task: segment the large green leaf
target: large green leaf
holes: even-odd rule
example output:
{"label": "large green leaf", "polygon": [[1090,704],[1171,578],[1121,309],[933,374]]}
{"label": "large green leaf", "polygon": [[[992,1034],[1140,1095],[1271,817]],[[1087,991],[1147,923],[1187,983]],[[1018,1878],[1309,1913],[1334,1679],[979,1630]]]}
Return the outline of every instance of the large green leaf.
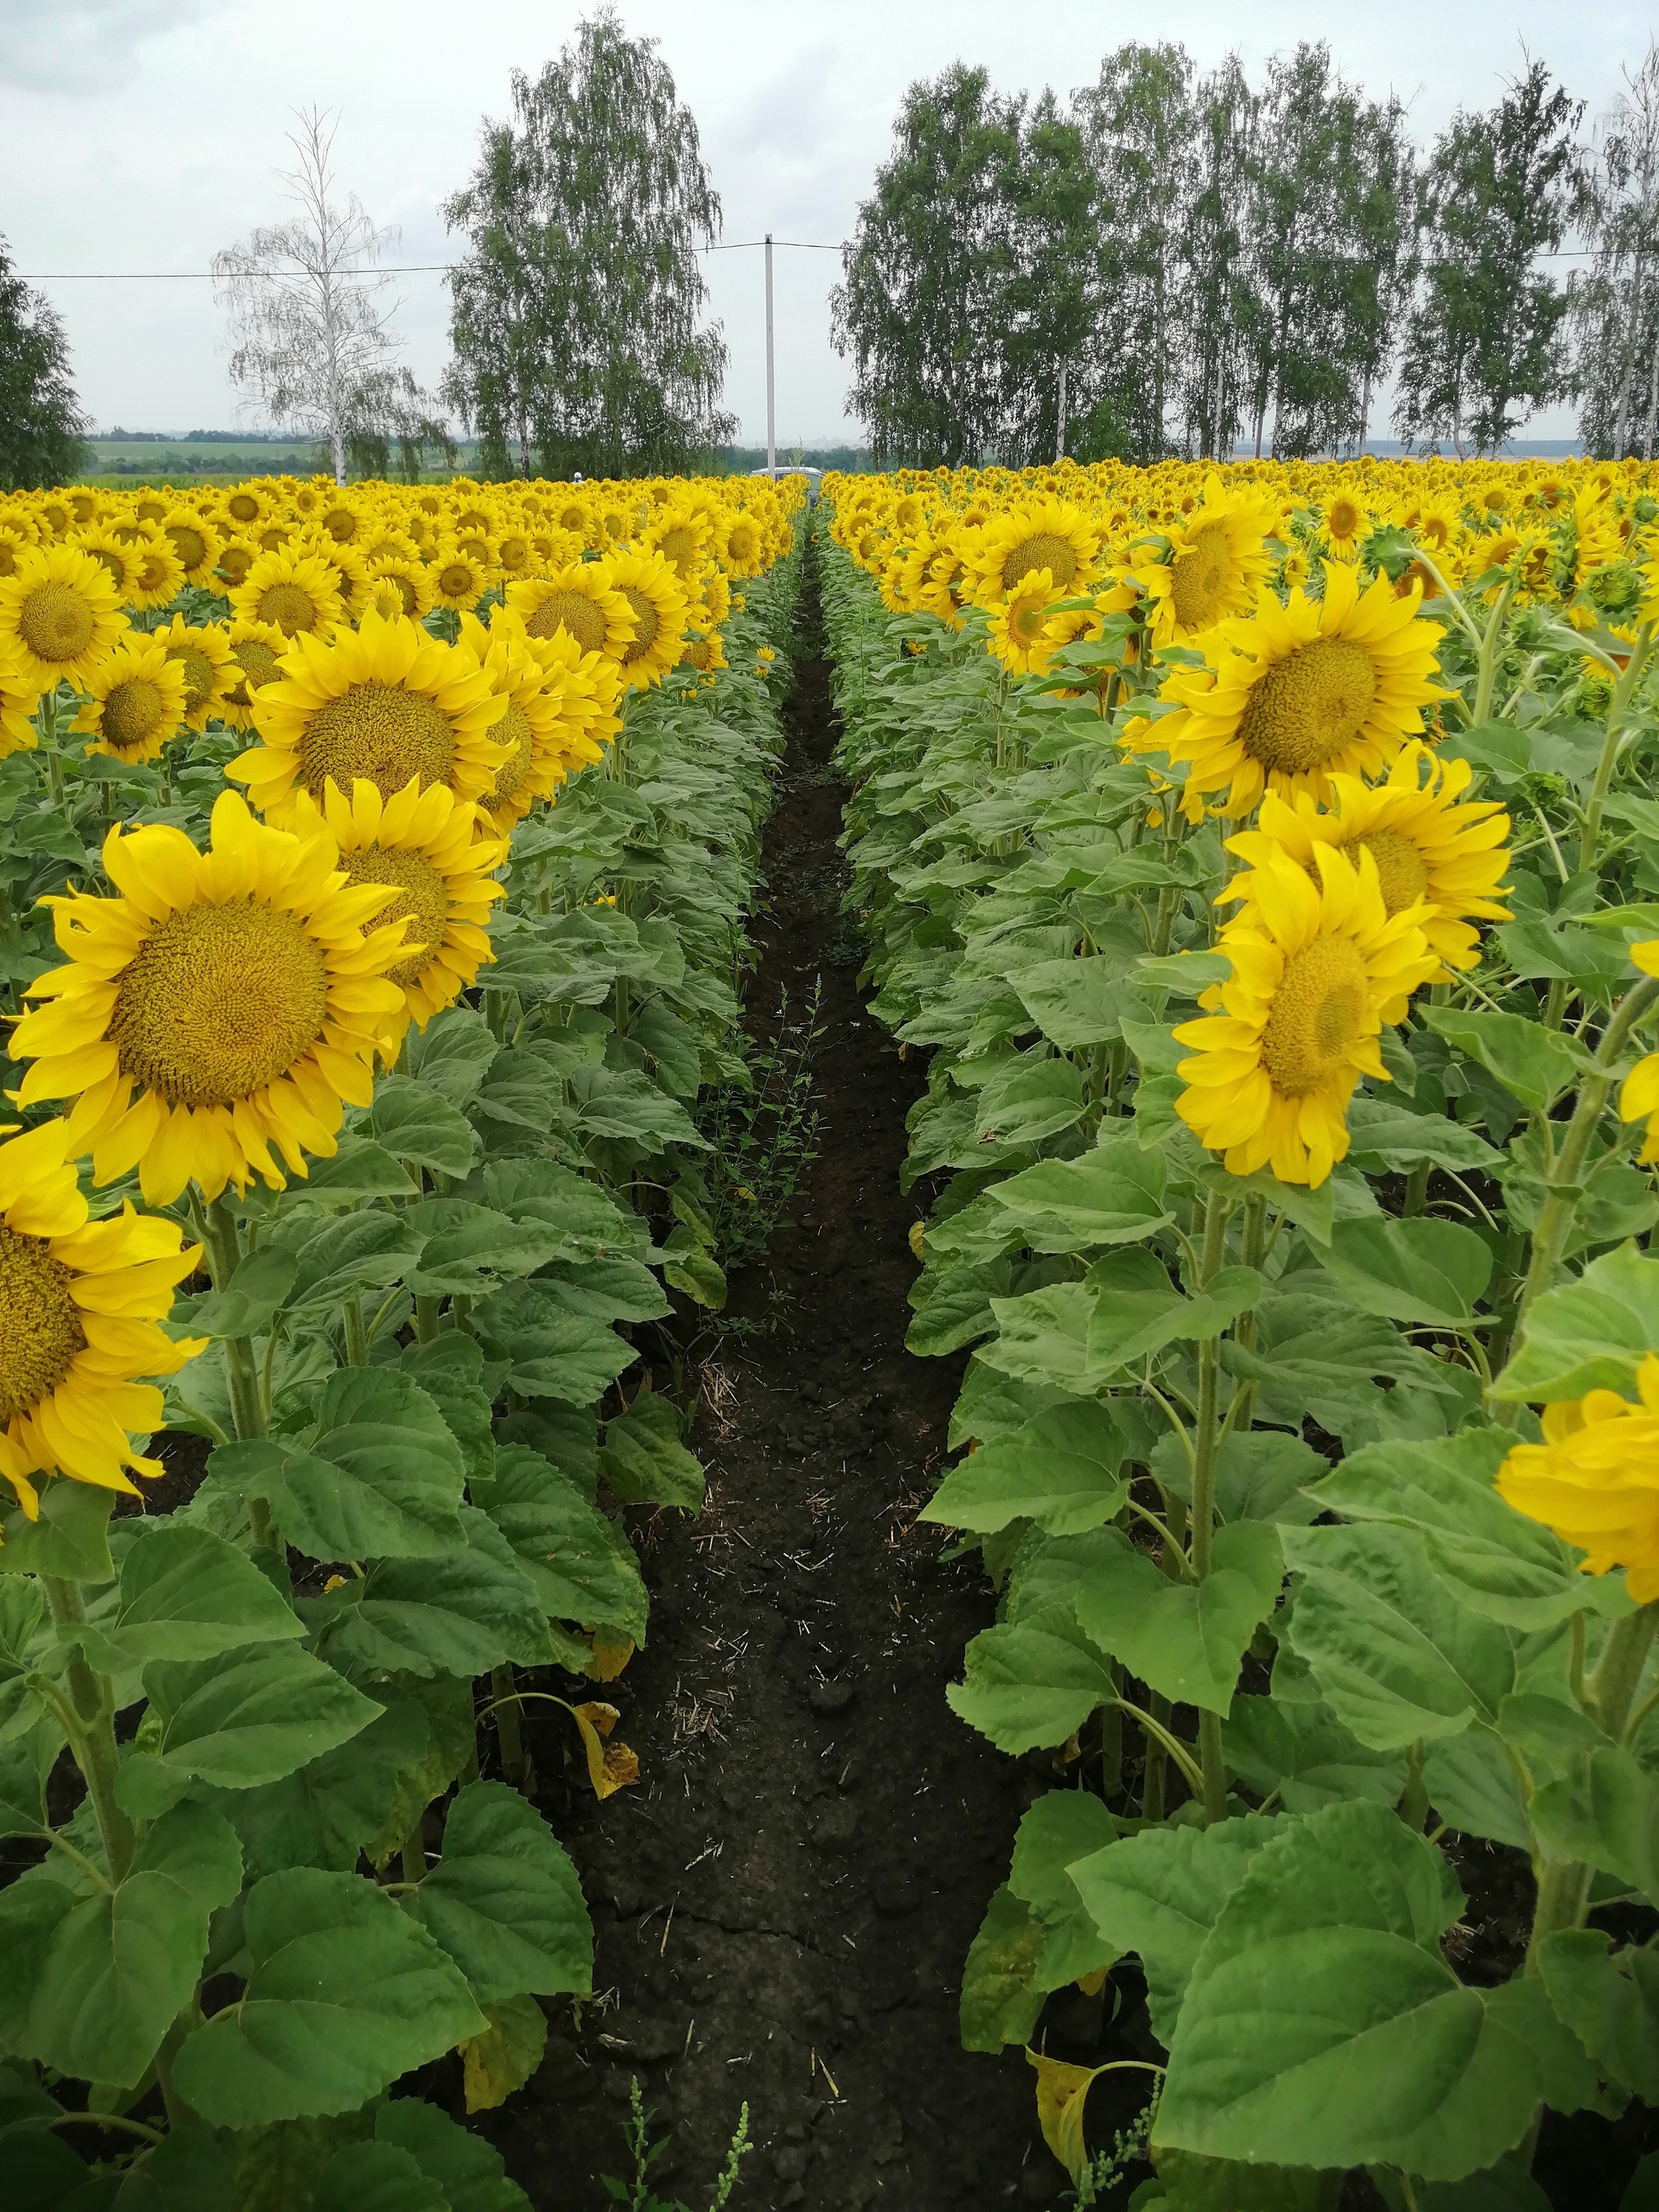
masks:
{"label": "large green leaf", "polygon": [[456,1109],[464,1108],[474,1096],[500,1048],[482,1013],[465,1005],[450,1007],[434,1018],[423,1032],[411,1030],[405,1048],[410,1071]]}
{"label": "large green leaf", "polygon": [[976,1352],[977,1360],[1018,1381],[1052,1384],[1079,1396],[1092,1395],[1097,1380],[1090,1367],[1089,1327],[1094,1301],[1092,1290],[1084,1283],[1057,1284],[1013,1298],[990,1300],[999,1333]]}
{"label": "large green leaf", "polygon": [[1151,2026],[1167,2047],[1172,2039],[1187,1984],[1206,1938],[1225,1902],[1257,1854],[1286,1825],[1281,1816],[1250,1816],[1205,1827],[1151,1828],[1081,1857],[1068,1867],[1069,1875],[1103,1942],[1116,1953],[1137,1953],[1146,1972]]}
{"label": "large green leaf", "polygon": [[653,1504],[674,1506],[695,1513],[701,1512],[706,1482],[701,1462],[684,1446],[683,1419],[672,1401],[659,1392],[641,1390],[622,1414],[608,1422],[599,1455],[599,1470],[617,1498],[629,1504]]}
{"label": "large green leaf", "polygon": [[1557,2014],[1607,2075],[1650,2104],[1659,2100],[1659,1956],[1643,1945],[1613,1952],[1611,1937],[1601,1929],[1559,1929],[1546,1936],[1539,1949],[1539,1963],[1545,1985]]}
{"label": "large green leaf", "polygon": [[1011,1862],[1009,1888],[1040,1916],[1046,1937],[1034,1968],[1037,1987],[1050,1990],[1113,1964],[1118,1954],[1103,1939],[1069,1873],[1071,1866],[1115,1840],[1115,1824],[1102,1800],[1087,1788],[1049,1789],[1030,1807],[1020,1820]]}
{"label": "large green leaf", "polygon": [[508,1659],[527,1665],[547,1663],[552,1656],[545,1617],[533,1583],[489,1519],[481,1511],[464,1507],[460,1516],[466,1540],[465,1548],[438,1559],[378,1561],[365,1577],[309,1601],[307,1607],[328,1655],[343,1665],[385,1668],[421,1677],[477,1675]]}
{"label": "large green leaf", "polygon": [[475,1494],[530,1581],[546,1615],[590,1627],[604,1625],[622,1628],[639,1645],[645,1642],[647,1602],[636,1559],[624,1534],[589,1502],[573,1480],[525,1445],[502,1445],[497,1450],[495,1476],[488,1485],[475,1485]]}
{"label": "large green leaf", "polygon": [[596,1401],[637,1358],[636,1352],[611,1328],[588,1316],[570,1311],[530,1284],[520,1284],[495,1294],[474,1310],[473,1324],[489,1352],[508,1362],[507,1382],[526,1397],[554,1396],[579,1406]]}
{"label": "large green leaf", "polygon": [[1419,1010],[1426,1026],[1483,1067],[1532,1112],[1545,1112],[1562,1093],[1573,1086],[1590,1063],[1589,1056],[1560,1033],[1516,1015],[1425,1005]]}
{"label": "large green leaf", "polygon": [[[250,1881],[289,1866],[313,1866],[345,1873],[356,1868],[360,1851],[374,1843],[386,1825],[396,1826],[400,1783],[428,1756],[428,1717],[411,1693],[395,1697],[379,1717],[347,1741],[271,1784],[214,1793],[210,1800],[233,1826],[241,1842],[246,1874]],[[465,1686],[467,1744],[472,1740],[471,1684]],[[407,1834],[420,1808],[413,1808],[402,1820],[397,1843]]]}
{"label": "large green leaf", "polygon": [[410,1287],[419,1295],[481,1295],[493,1279],[527,1276],[556,1255],[562,1243],[562,1234],[555,1225],[514,1218],[459,1198],[429,1199],[407,1209],[408,1217],[424,1240],[417,1267],[409,1277]]}
{"label": "large green leaf", "polygon": [[[1262,1429],[1232,1432],[1223,1438],[1215,1471],[1215,1503],[1223,1519],[1305,1523],[1316,1517],[1319,1509],[1305,1494],[1305,1486],[1327,1471],[1328,1462],[1299,1437],[1281,1431]],[[1167,1432],[1152,1450],[1148,1463],[1157,1480],[1173,1494],[1191,1504],[1192,1467],[1182,1439]]]}
{"label": "large green leaf", "polygon": [[975,1132],[979,1142],[1007,1147],[1035,1145],[1069,1127],[1081,1118],[1085,1103],[1081,1073],[1070,1060],[1054,1057],[1038,1058],[1021,1055],[1004,1074],[993,1079],[980,1094]]}
{"label": "large green leaf", "polygon": [[947,1686],[946,1696],[952,1711],[1002,1750],[1015,1753],[1064,1742],[1100,1705],[1112,1702],[1115,1694],[1109,1667],[1097,1647],[1084,1634],[1067,1606],[1056,1603],[1016,1622],[1002,1622],[976,1635],[966,1647],[964,1681]]}
{"label": "large green leaf", "polygon": [[1376,1159],[1385,1170],[1405,1173],[1424,1159],[1454,1171],[1494,1173],[1504,1157],[1476,1132],[1440,1114],[1416,1113],[1391,1100],[1370,1098],[1361,1095],[1351,1100],[1347,1115],[1352,1159],[1357,1155]]}
{"label": "large green leaf", "polygon": [[202,1526],[161,1519],[128,1546],[122,1559],[116,1603],[107,1620],[59,1630],[62,1641],[82,1644],[93,1665],[113,1674],[160,1659],[202,1659],[250,1644],[298,1638],[302,1626],[272,1584],[243,1552]]}
{"label": "large green leaf", "polygon": [[1507,1400],[1535,1402],[1578,1398],[1600,1387],[1634,1398],[1636,1372],[1647,1355],[1659,1351],[1659,1261],[1629,1244],[1592,1262],[1578,1278],[1542,1295],[1527,1313],[1515,1353],[1493,1385],[1494,1395]]}
{"label": "large green leaf", "polygon": [[1000,1530],[1017,1519],[1030,1518],[1052,1535],[1066,1534],[1101,1525],[1116,1516],[1127,1493],[1128,1478],[1119,1473],[1129,1443],[1105,1406],[1074,1405],[1037,1415],[1016,1432],[984,1445],[948,1472],[919,1519],[983,1533]]}
{"label": "large green leaf", "polygon": [[425,1342],[416,1340],[404,1346],[398,1364],[433,1401],[460,1449],[467,1479],[486,1477],[493,1470],[495,1446],[491,1397],[483,1381],[484,1363],[482,1350],[474,1339],[457,1329],[447,1331]]}
{"label": "large green leaf", "polygon": [[247,1893],[242,1922],[251,1971],[239,2006],[187,2038],[173,2064],[179,2094],[213,2126],[240,2129],[292,2118],[353,2111],[410,2069],[430,2062],[486,2026],[461,1974],[441,1946],[372,1883],[352,1875],[295,1868],[265,1877]]}
{"label": "large green leaf", "polygon": [[450,2212],[441,2183],[423,2171],[415,2156],[393,2142],[370,2139],[346,2143],[333,2154],[316,2176],[310,2212]]}
{"label": "large green leaf", "polygon": [[295,1313],[329,1311],[366,1291],[380,1291],[407,1276],[421,1253],[423,1238],[405,1210],[374,1210],[351,1212],[329,1222],[299,1247],[295,1279],[287,1304]]}
{"label": "large green leaf", "polygon": [[210,1915],[235,1898],[240,1883],[240,1854],[229,1827],[205,1806],[181,1805],[158,1820],[139,1842],[128,1875],[112,1891],[69,1887],[43,1869],[0,1892],[0,1948],[8,1962],[0,1983],[0,2039],[18,2053],[77,2077],[131,2087],[142,2079],[163,2035],[192,1995],[206,1950]]}
{"label": "large green leaf", "polygon": [[1005,1885],[994,1891],[963,1964],[959,2008],[959,2033],[963,2050],[997,2053],[1006,2045],[1027,2042],[1035,2029],[1047,1995],[1037,1981],[1037,1963],[1048,1936],[1042,1915]]}
{"label": "large green leaf", "polygon": [[464,1789],[451,1804],[446,1819],[442,1855],[407,1901],[407,1909],[456,1961],[481,2003],[520,1994],[588,1996],[592,1988],[592,1930],[574,1868],[544,1820],[519,1792],[499,1783],[480,1781]]}
{"label": "large green leaf", "polygon": [[1276,1790],[1287,1812],[1304,1814],[1347,1799],[1362,1799],[1391,1807],[1398,1802],[1407,1777],[1403,1755],[1375,1751],[1364,1745],[1323,1702],[1289,1702],[1275,1696],[1237,1697],[1222,1728],[1223,1753],[1229,1767],[1264,1798]]}
{"label": "large green leaf", "polygon": [[1364,1526],[1280,1529],[1286,1565],[1303,1577],[1287,1632],[1296,1652],[1311,1667],[1327,1703],[1363,1742],[1377,1750],[1398,1750],[1418,1740],[1455,1735],[1477,1717],[1490,1721],[1515,1684],[1516,1655],[1507,1631],[1466,1608],[1432,1571],[1422,1536],[1414,1530],[1374,1523]]}
{"label": "large green leaf", "polygon": [[155,1662],[145,1668],[143,1680],[155,1731],[146,1736],[147,1749],[174,1774],[235,1790],[273,1782],[351,1740],[382,1710],[328,1667],[292,1644],[264,1644],[192,1662]]}
{"label": "large green leaf", "polygon": [[1515,1511],[1492,1487],[1492,1479],[1515,1440],[1510,1431],[1477,1426],[1442,1440],[1390,1442],[1353,1453],[1312,1491],[1316,1504],[1353,1521],[1386,1521],[1417,1528],[1424,1536],[1427,1558],[1436,1574],[1474,1612],[1519,1629],[1546,1629],[1592,1604],[1602,1611],[1627,1609],[1620,1581],[1589,1582],[1576,1571],[1575,1554],[1547,1529]]}
{"label": "large green leaf", "polygon": [[435,1557],[457,1548],[462,1541],[459,1516],[465,1473],[461,1449],[432,1399],[406,1374],[382,1368],[338,1370],[325,1384],[318,1405],[319,1431],[308,1445],[278,1437],[222,1446],[209,1461],[210,1474],[227,1482],[243,1496],[266,1498],[286,1540],[314,1559],[328,1561]]}
{"label": "large green leaf", "polygon": [[192,1335],[217,1339],[246,1337],[264,1333],[292,1292],[298,1271],[298,1255],[275,1244],[250,1252],[240,1261],[224,1290],[179,1299],[174,1305],[172,1320]]}
{"label": "large green leaf", "polygon": [[1545,2090],[1559,2095],[1558,2074],[1595,2087],[1583,2056],[1564,2066],[1559,2029],[1537,1982],[1484,1992],[1462,1985],[1440,1954],[1440,1938],[1462,1913],[1464,1899],[1439,1852],[1382,1807],[1344,1802],[1288,1826],[1257,1855],[1222,1908],[1192,1971],[1176,2027],[1155,2131],[1158,2142],[1210,2155],[1315,2166],[1383,2163],[1430,2179],[1454,2180],[1492,2164],[1525,2135]]}
{"label": "large green leaf", "polygon": [[1047,1037],[1063,1052],[1077,1051],[1120,1036],[1123,1012],[1141,1003],[1116,960],[1102,957],[1042,961],[1014,969],[1009,979],[1013,991]]}
{"label": "large green leaf", "polygon": [[1659,1778],[1625,1748],[1607,1742],[1579,1756],[1566,1773],[1535,1791],[1529,1808],[1533,1824],[1543,1843],[1563,1857],[1582,1861],[1615,1876],[1654,1902],[1659,1902]]}
{"label": "large green leaf", "polygon": [[108,1526],[114,1502],[113,1493],[101,1487],[60,1478],[45,1480],[40,1486],[37,1519],[28,1520],[20,1505],[14,1505],[0,1517],[0,1576],[32,1574],[88,1583],[102,1583],[114,1579],[115,1570],[108,1544]]}
{"label": "large green leaf", "polygon": [[1093,1301],[1087,1324],[1087,1352],[1091,1370],[1102,1380],[1174,1342],[1218,1335],[1234,1318],[1255,1306],[1261,1292],[1261,1277],[1253,1267],[1231,1267],[1220,1270],[1202,1290],[1189,1298],[1179,1292],[1154,1253],[1133,1247],[1109,1255],[1093,1267],[1086,1281]]}
{"label": "large green leaf", "polygon": [[1171,1219],[1163,1203],[1167,1170],[1162,1152],[1145,1150],[1131,1137],[1107,1140],[1073,1160],[1047,1160],[991,1186],[986,1199],[1008,1216],[1007,1226],[1019,1229],[1031,1249],[1041,1252],[1077,1251],[1143,1240]]}
{"label": "large green leaf", "polygon": [[1469,1322],[1490,1278],[1492,1250],[1480,1236],[1455,1224],[1423,1217],[1403,1219],[1381,1215],[1336,1223],[1328,1247],[1318,1255],[1324,1268],[1334,1277],[1348,1303],[1360,1310],[1396,1321],[1453,1327]]}
{"label": "large green leaf", "polygon": [[475,1158],[476,1142],[471,1126],[456,1107],[431,1085],[393,1074],[378,1082],[369,1122],[374,1136],[397,1158],[453,1176],[463,1176],[470,1172]]}
{"label": "large green leaf", "polygon": [[440,2185],[449,2212],[531,2212],[526,2192],[507,2177],[502,2156],[489,2142],[458,2124],[434,2105],[420,2098],[404,2097],[382,2102],[375,2115],[375,2141],[395,2145],[411,2154],[427,2176]]}
{"label": "large green leaf", "polygon": [[1169,1579],[1148,1556],[1120,1534],[1079,1587],[1076,1603],[1079,1623],[1093,1641],[1162,1696],[1223,1715],[1229,1711],[1237,1683],[1241,1658],[1257,1626],[1273,1612],[1283,1580],[1279,1540],[1273,1527],[1256,1522],[1225,1525],[1215,1532],[1212,1571],[1202,1582]]}

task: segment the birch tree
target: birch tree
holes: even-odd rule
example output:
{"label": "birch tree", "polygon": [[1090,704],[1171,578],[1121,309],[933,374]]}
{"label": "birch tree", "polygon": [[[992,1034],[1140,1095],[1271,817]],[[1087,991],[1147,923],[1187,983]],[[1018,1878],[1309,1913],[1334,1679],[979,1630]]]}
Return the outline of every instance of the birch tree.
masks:
{"label": "birch tree", "polygon": [[1571,316],[1577,343],[1574,380],[1581,434],[1591,452],[1611,458],[1654,458],[1659,403],[1659,46],[1652,42],[1639,69],[1624,71],[1626,88],[1613,111],[1601,120],[1588,180],[1583,229],[1593,258],[1571,283]]}
{"label": "birch tree", "polygon": [[341,200],[331,156],[338,118],[314,107],[296,112],[296,129],[288,136],[296,158],[294,168],[276,173],[295,211],[284,222],[256,229],[245,242],[215,254],[213,270],[216,295],[228,313],[233,339],[229,377],[276,428],[316,437],[330,452],[337,483],[345,482],[349,448],[355,435],[409,434],[422,419],[425,400],[410,372],[393,359],[403,341],[390,327],[398,303],[391,278],[378,264],[399,240],[396,228],[375,227],[355,194]]}

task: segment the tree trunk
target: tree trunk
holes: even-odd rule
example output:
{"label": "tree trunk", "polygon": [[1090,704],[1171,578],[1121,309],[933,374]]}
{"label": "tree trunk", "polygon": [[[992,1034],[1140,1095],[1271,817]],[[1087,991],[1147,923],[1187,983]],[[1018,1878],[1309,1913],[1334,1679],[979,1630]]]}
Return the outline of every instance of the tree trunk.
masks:
{"label": "tree trunk", "polygon": [[343,429],[337,421],[332,425],[331,436],[335,481],[337,486],[343,487],[346,482],[346,443]]}
{"label": "tree trunk", "polygon": [[1063,357],[1059,363],[1057,403],[1058,419],[1055,458],[1057,463],[1065,459],[1067,422],[1067,362]]}
{"label": "tree trunk", "polygon": [[1659,415],[1659,342],[1654,345],[1644,442],[1643,459],[1650,461],[1653,459],[1656,423],[1656,416]]}
{"label": "tree trunk", "polygon": [[521,472],[526,481],[530,480],[532,474],[527,435],[527,425],[521,412],[519,419],[518,434]]}
{"label": "tree trunk", "polygon": [[1615,460],[1623,459],[1629,433],[1631,374],[1634,364],[1637,332],[1641,314],[1644,276],[1644,257],[1638,249],[1633,271],[1631,303],[1626,321],[1612,457]]}

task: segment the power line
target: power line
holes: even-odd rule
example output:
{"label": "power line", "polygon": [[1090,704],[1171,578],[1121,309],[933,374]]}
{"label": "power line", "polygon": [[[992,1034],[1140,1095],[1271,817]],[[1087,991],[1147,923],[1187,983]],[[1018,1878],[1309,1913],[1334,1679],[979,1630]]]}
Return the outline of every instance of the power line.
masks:
{"label": "power line", "polygon": [[[177,271],[97,271],[17,272],[21,281],[31,283],[70,281],[211,281],[216,273],[211,270]],[[378,264],[349,273],[365,276],[414,273],[450,273],[465,264]],[[773,245],[805,250],[842,252],[842,242],[804,241],[773,239]],[[763,238],[748,240],[723,242],[694,249],[701,253],[758,248],[767,243]],[[313,273],[301,267],[265,272],[274,276],[302,276]]]}

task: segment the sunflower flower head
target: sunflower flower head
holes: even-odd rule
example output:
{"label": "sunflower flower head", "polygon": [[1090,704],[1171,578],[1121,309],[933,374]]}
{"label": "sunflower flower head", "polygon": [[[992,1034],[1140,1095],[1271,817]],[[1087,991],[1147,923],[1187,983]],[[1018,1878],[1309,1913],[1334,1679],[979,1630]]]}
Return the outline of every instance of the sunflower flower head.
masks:
{"label": "sunflower flower head", "polygon": [[24,550],[9,574],[0,576],[0,654],[10,654],[22,679],[38,696],[66,679],[76,683],[106,654],[128,627],[117,589],[104,565],[77,545],[56,544]]}
{"label": "sunflower flower head", "polygon": [[1316,876],[1281,850],[1262,855],[1246,908],[1223,931],[1218,946],[1232,961],[1231,979],[1203,995],[1206,1015],[1175,1030],[1177,1041],[1194,1048],[1176,1070],[1187,1085],[1176,1109],[1206,1147],[1222,1153],[1229,1172],[1245,1176],[1267,1165],[1281,1182],[1319,1186],[1347,1152],[1346,1105],[1362,1075],[1386,1080],[1376,1041],[1389,1015],[1439,965],[1425,939],[1421,903],[1391,916],[1384,905],[1376,861],[1363,848],[1354,860],[1330,845],[1315,848]]}
{"label": "sunflower flower head", "polygon": [[31,1520],[39,1515],[36,1476],[43,1473],[118,1491],[136,1491],[127,1470],[151,1478],[162,1473],[161,1462],[137,1455],[131,1439],[163,1425],[161,1395],[145,1377],[173,1374],[204,1347],[204,1340],[171,1340],[159,1326],[171,1308],[175,1285],[194,1270],[200,1248],[184,1248],[177,1224],[124,1210],[94,1224],[70,1157],[66,1123],[55,1119],[0,1144],[0,1471]]}
{"label": "sunflower flower head", "polygon": [[1648,1353],[1636,1372],[1637,1401],[1605,1389],[1543,1408],[1541,1443],[1516,1445],[1498,1469],[1495,1486],[1510,1506],[1587,1553],[1580,1571],[1597,1577],[1623,1566],[1629,1595],[1638,1605],[1659,1599],[1659,1357]]}
{"label": "sunflower flower head", "polygon": [[86,696],[72,727],[76,733],[91,733],[87,754],[105,754],[130,763],[155,759],[185,720],[187,679],[183,662],[169,657],[159,636],[132,634],[116,645],[84,679]]}
{"label": "sunflower flower head", "polygon": [[387,799],[416,778],[422,786],[442,783],[462,799],[477,799],[489,789],[503,764],[505,749],[493,733],[507,707],[471,653],[434,638],[416,623],[368,610],[356,631],[341,630],[325,642],[303,635],[281,660],[279,680],[259,689],[250,714],[264,744],[240,756],[226,772],[247,787],[253,804],[272,821],[285,823],[301,789],[320,807],[331,778],[343,792],[366,778]]}
{"label": "sunflower flower head", "polygon": [[324,833],[337,848],[339,867],[349,885],[385,884],[393,895],[374,917],[377,933],[406,918],[408,932],[402,958],[388,973],[403,1000],[380,1029],[380,1052],[387,1066],[395,1062],[410,1020],[420,1029],[474,983],[480,966],[495,959],[487,932],[491,905],[506,893],[495,874],[507,861],[507,840],[494,833],[481,811],[439,784],[423,787],[413,778],[403,790],[385,801],[375,784],[359,779],[349,800],[331,780],[321,811],[305,793],[295,801],[295,829],[302,841]]}
{"label": "sunflower flower head", "polygon": [[[1374,860],[1385,910],[1393,916],[1423,902],[1421,923],[1426,939],[1445,965],[1430,981],[1445,983],[1478,963],[1480,939],[1467,917],[1507,921],[1511,915],[1496,898],[1509,861],[1510,817],[1499,804],[1462,799],[1474,771],[1461,758],[1438,759],[1420,742],[1405,745],[1382,782],[1369,787],[1355,775],[1331,776],[1332,807],[1323,811],[1309,791],[1298,791],[1289,802],[1270,792],[1261,803],[1257,826],[1231,837],[1228,848],[1255,868],[1274,851],[1283,851],[1315,875],[1315,847],[1322,842],[1353,855],[1363,848]],[[1249,899],[1255,878],[1248,872],[1234,878],[1221,897],[1228,902]]]}
{"label": "sunflower flower head", "polygon": [[1177,672],[1164,681],[1160,696],[1178,708],[1155,724],[1157,746],[1188,767],[1185,805],[1190,818],[1199,819],[1206,795],[1220,793],[1219,811],[1232,817],[1249,813],[1268,789],[1288,799],[1301,789],[1328,801],[1336,774],[1379,776],[1388,770],[1408,737],[1422,732],[1422,707],[1447,696],[1432,678],[1442,628],[1419,617],[1416,593],[1398,599],[1384,577],[1363,592],[1354,568],[1333,562],[1325,568],[1323,599],[1315,601],[1297,588],[1284,605],[1270,592],[1262,592],[1253,617],[1221,623],[1208,647],[1210,666]]}
{"label": "sunflower flower head", "polygon": [[350,884],[326,830],[302,838],[257,822],[239,793],[224,792],[213,808],[210,850],[203,853],[179,830],[160,823],[108,833],[101,860],[118,896],[73,894],[52,900],[57,941],[67,963],[35,978],[27,995],[46,1002],[25,1014],[12,1034],[12,1056],[33,1062],[15,1097],[20,1104],[72,1100],[66,1124],[70,1156],[92,1155],[94,1180],[101,1185],[137,1168],[147,1203],[171,1205],[193,1180],[208,1199],[259,1176],[270,1188],[285,1187],[283,1168],[303,1177],[307,1154],[331,1157],[345,1102],[367,1107],[373,1095],[369,1061],[376,1040],[404,1002],[391,972],[411,957],[404,921],[364,930],[396,896],[386,885]]}

